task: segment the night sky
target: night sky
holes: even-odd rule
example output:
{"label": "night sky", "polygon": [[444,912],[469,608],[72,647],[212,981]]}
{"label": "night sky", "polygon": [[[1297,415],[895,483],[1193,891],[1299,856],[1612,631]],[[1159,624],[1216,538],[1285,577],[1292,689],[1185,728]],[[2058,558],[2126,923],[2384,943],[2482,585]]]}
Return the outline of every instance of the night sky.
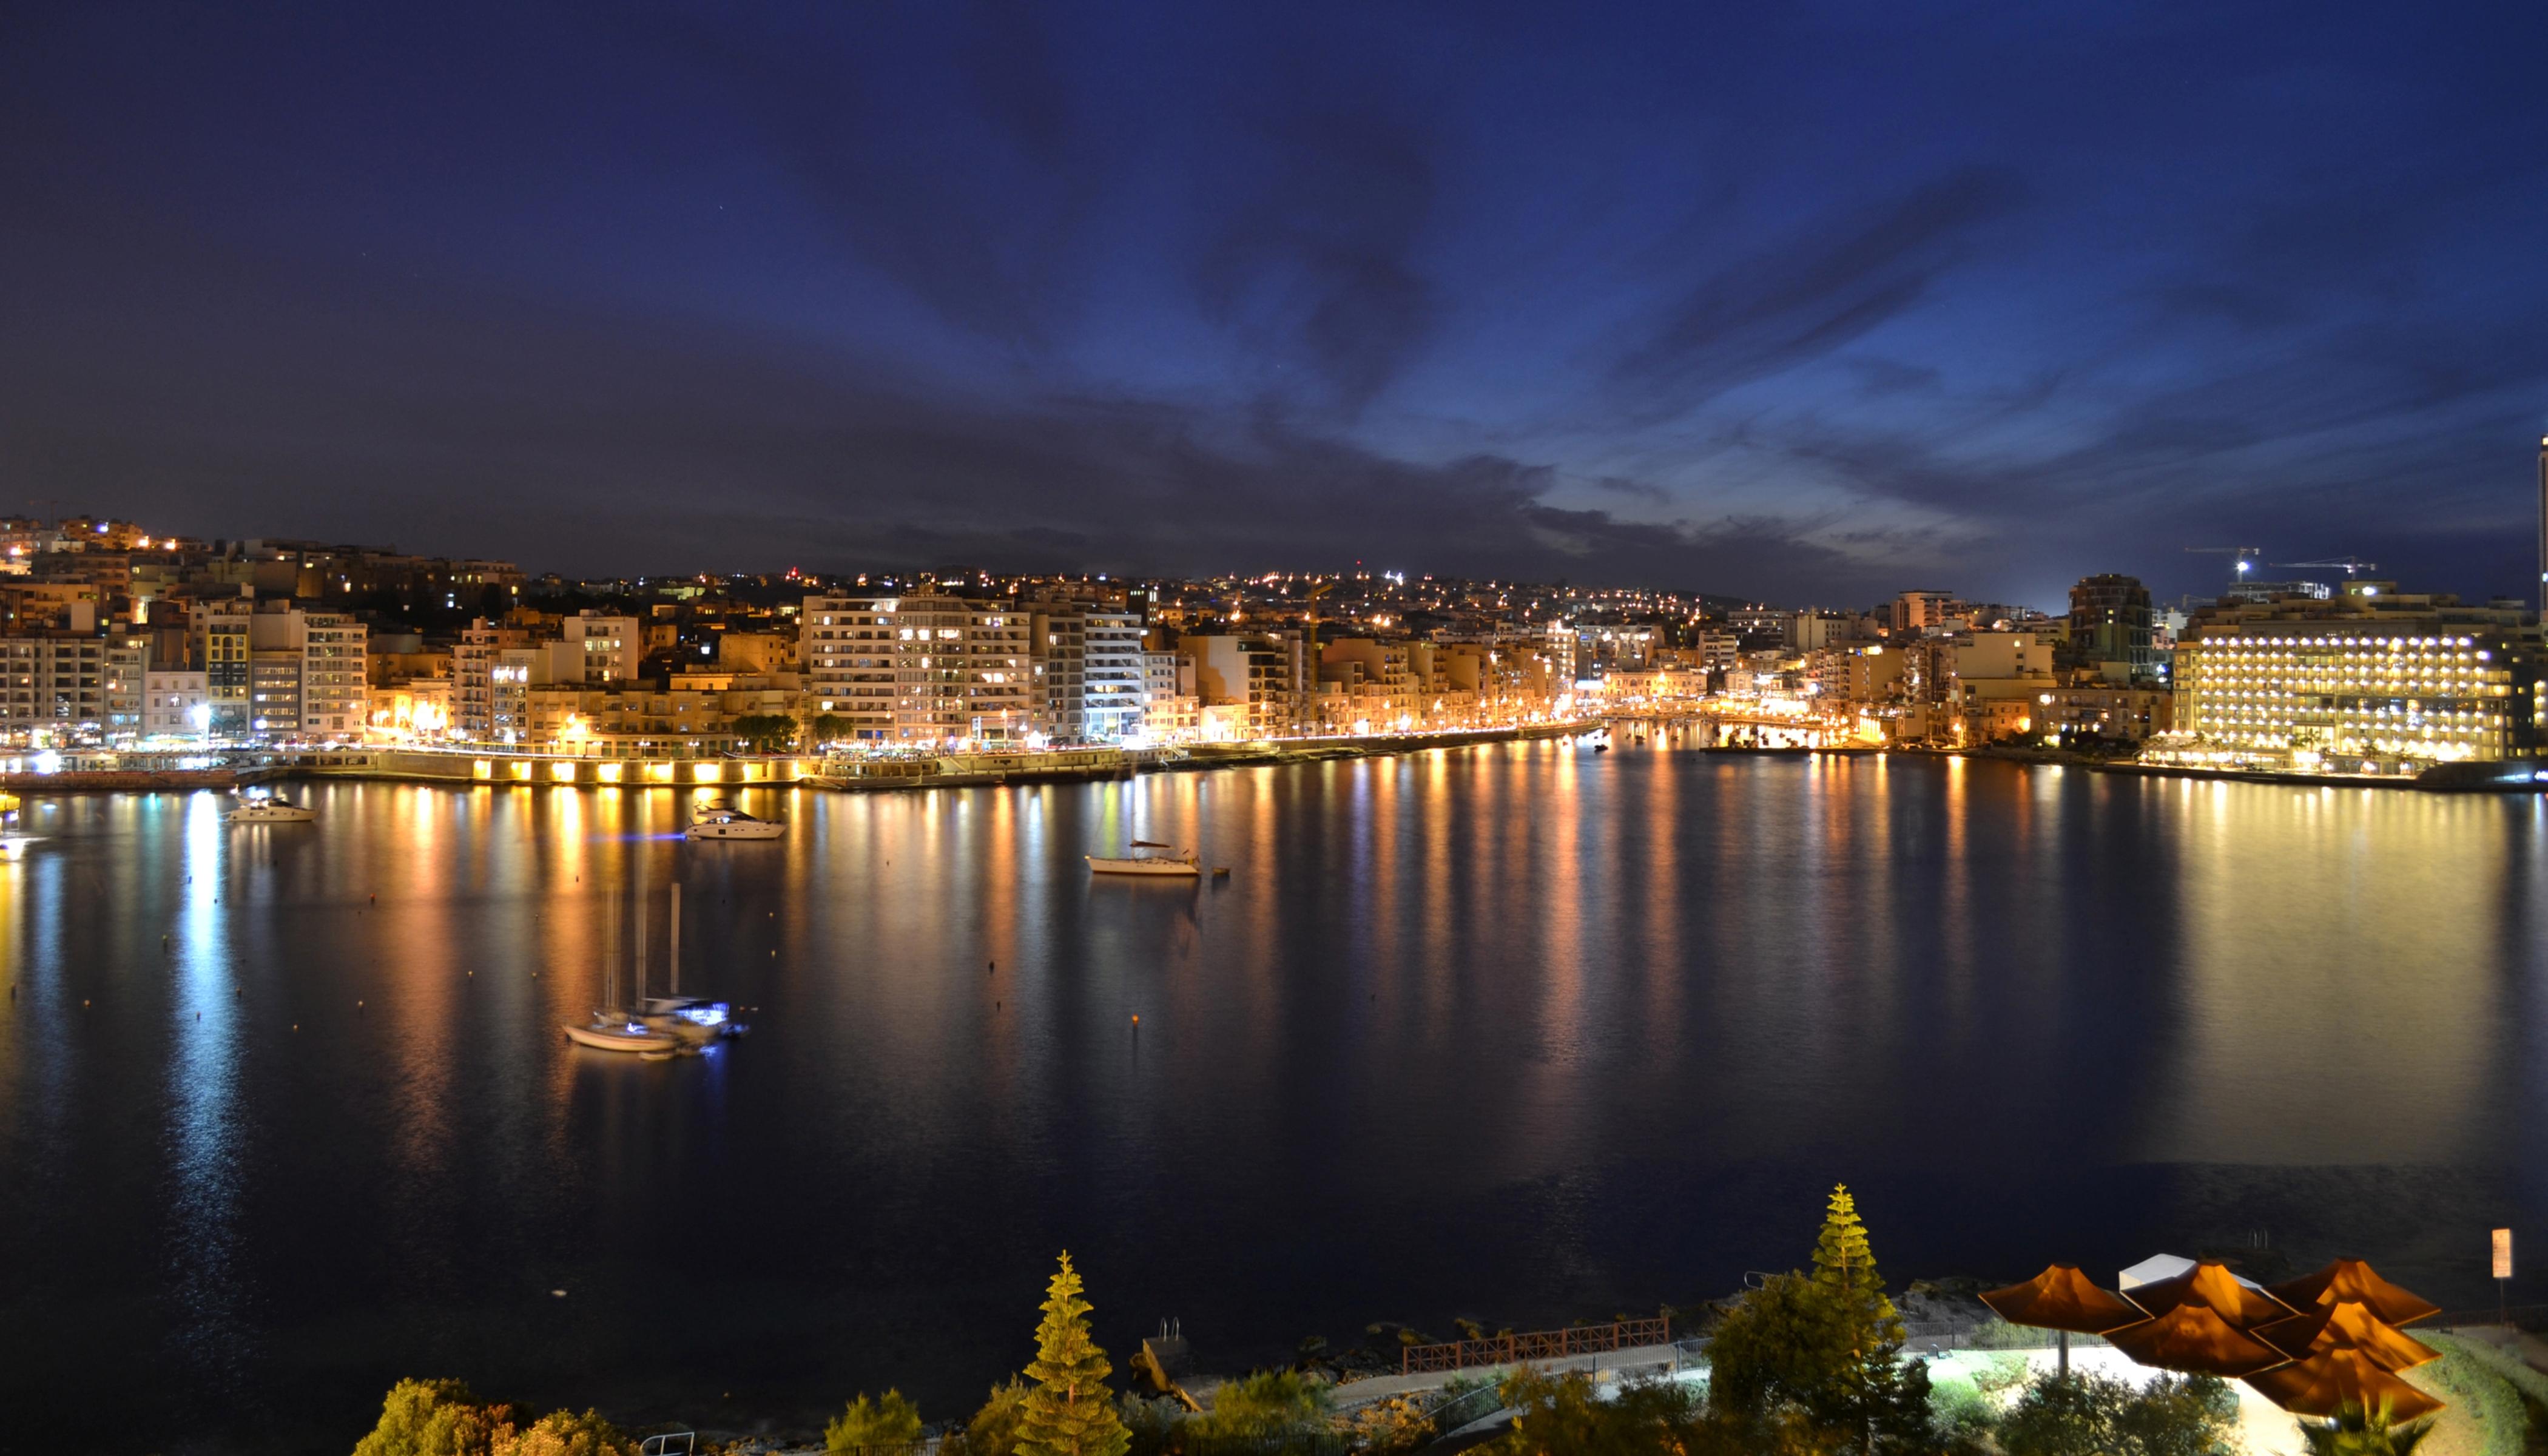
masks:
{"label": "night sky", "polygon": [[2413,587],[2529,593],[2533,459],[2548,413],[2548,5],[1025,5],[166,7],[94,3],[0,9],[0,508],[104,509],[184,533],[357,539],[581,574],[899,566],[1196,573],[1348,567],[1646,585],[1829,604],[1924,586],[2048,605],[2083,572],[2127,570],[2168,594],[2217,583],[2225,561],[2185,546],[2257,545],[2275,562],[2357,552]]}

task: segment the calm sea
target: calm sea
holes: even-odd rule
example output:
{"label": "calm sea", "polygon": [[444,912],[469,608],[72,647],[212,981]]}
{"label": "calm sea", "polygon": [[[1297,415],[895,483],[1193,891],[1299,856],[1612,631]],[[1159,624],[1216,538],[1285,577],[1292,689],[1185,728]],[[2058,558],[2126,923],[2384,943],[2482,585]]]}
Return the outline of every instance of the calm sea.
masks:
{"label": "calm sea", "polygon": [[[232,831],[211,794],[30,799],[31,852],[0,868],[0,1449],[343,1451],[401,1374],[459,1374],[492,1395],[713,1425],[810,1421],[854,1393],[896,1385],[941,1419],[1022,1363],[1052,1255],[1074,1253],[1118,1358],[1162,1317],[1178,1317],[1208,1365],[1235,1370],[1394,1320],[1445,1336],[1455,1316],[1523,1328],[1695,1301],[1803,1260],[1829,1184],[1852,1183],[1891,1276],[2024,1276],[2055,1258],[2110,1272],[2150,1252],[2243,1249],[2265,1273],[2355,1252],[2447,1305],[2490,1304],[2488,1229],[2539,1234],[2548,1084],[2548,812],[2539,799],[2195,782],[1927,759],[1771,759],[1542,743],[1100,784],[859,796],[772,790],[744,801],[790,823],[782,843],[691,846],[676,838],[687,793],[348,783],[314,787],[315,825]],[[666,886],[683,886],[682,986],[751,1006],[752,1036],[699,1058],[653,1064],[570,1047],[556,1029],[595,1003],[613,888],[626,918],[643,886],[654,984],[665,984]],[[1137,837],[1195,845],[1227,880],[1093,881],[1081,860]]]}

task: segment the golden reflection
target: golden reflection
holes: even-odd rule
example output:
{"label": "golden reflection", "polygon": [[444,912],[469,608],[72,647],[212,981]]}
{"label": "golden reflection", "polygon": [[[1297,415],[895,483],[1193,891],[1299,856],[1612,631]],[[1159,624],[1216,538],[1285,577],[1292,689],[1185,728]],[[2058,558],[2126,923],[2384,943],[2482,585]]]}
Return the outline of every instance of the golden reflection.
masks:
{"label": "golden reflection", "polygon": [[[2504,1074],[2493,1052],[2508,1009],[2493,937],[2506,902],[2523,896],[2506,847],[2535,805],[2495,795],[2445,795],[2366,788],[2299,793],[2278,785],[2217,782],[2191,797],[2195,822],[2173,840],[2182,863],[2173,884],[2182,919],[2177,944],[2150,947],[2159,970],[2176,978],[2181,1034],[2167,1042],[2141,1154],[2153,1160],[2292,1164],[2441,1163],[2498,1152],[2481,1123],[2488,1087]],[[2150,795],[2183,795],[2182,787],[2145,784]]]}

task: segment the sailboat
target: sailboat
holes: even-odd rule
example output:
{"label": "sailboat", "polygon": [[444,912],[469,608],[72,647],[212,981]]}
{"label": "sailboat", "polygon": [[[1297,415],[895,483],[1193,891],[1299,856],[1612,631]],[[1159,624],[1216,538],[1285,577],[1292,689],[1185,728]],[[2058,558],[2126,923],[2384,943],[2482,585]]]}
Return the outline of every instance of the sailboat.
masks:
{"label": "sailboat", "polygon": [[[561,1023],[563,1032],[576,1044],[596,1049],[668,1056],[682,1048],[682,1040],[650,1025],[620,1004],[617,995],[617,963],[618,896],[615,887],[609,894],[604,938],[603,1004],[594,1010],[590,1023]],[[636,973],[641,998],[643,989],[643,914],[637,922]]]}
{"label": "sailboat", "polygon": [[730,1005],[680,995],[682,887],[676,882],[668,886],[670,944],[669,964],[670,995],[664,997],[639,999],[638,1019],[651,1030],[671,1035],[689,1045],[701,1045],[723,1036],[740,1036],[746,1029],[732,1018]]}

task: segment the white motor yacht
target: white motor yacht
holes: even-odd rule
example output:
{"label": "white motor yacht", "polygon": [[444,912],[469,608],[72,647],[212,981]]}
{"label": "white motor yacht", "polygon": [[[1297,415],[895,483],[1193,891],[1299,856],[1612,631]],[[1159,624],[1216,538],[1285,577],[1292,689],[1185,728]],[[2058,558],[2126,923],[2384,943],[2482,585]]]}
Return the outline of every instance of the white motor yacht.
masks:
{"label": "white motor yacht", "polygon": [[1201,874],[1199,853],[1191,849],[1179,850],[1163,843],[1136,840],[1131,845],[1132,855],[1119,858],[1084,856],[1093,873],[1195,877]]}
{"label": "white motor yacht", "polygon": [[721,840],[773,840],[782,837],[785,831],[784,822],[760,819],[723,802],[714,802],[698,808],[685,832],[685,837],[692,841]]}
{"label": "white motor yacht", "polygon": [[312,822],[315,818],[315,811],[308,807],[290,802],[279,795],[269,794],[250,799],[238,808],[228,812],[224,817],[231,825],[263,825]]}

